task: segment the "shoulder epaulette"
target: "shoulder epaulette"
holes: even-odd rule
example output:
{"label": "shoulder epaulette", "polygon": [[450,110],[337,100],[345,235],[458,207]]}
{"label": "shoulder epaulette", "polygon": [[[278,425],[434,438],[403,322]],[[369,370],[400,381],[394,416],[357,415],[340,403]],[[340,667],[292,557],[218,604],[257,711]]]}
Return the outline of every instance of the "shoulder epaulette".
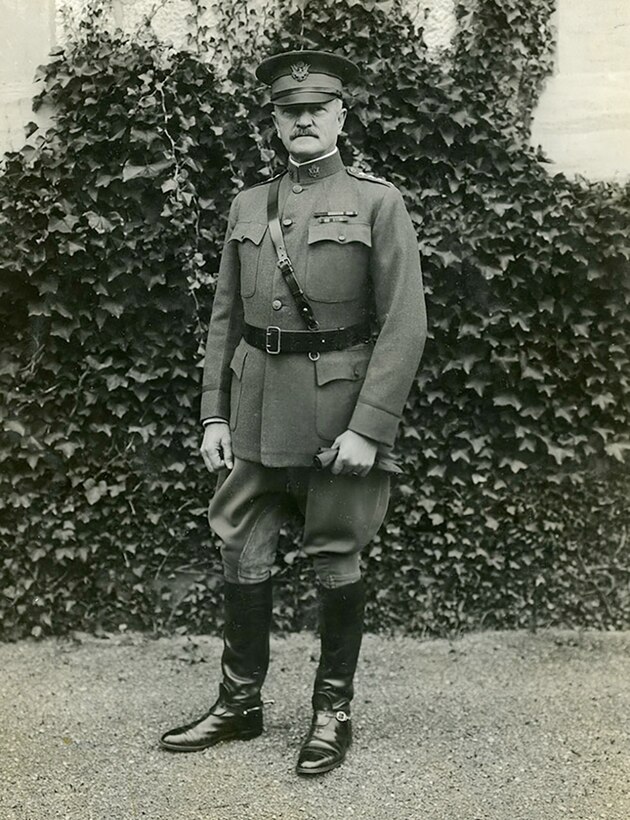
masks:
{"label": "shoulder epaulette", "polygon": [[346,168],[347,173],[356,178],[360,180],[372,182],[384,185],[388,187],[393,187],[392,183],[383,178],[377,177],[362,171],[357,170],[352,168]]}
{"label": "shoulder epaulette", "polygon": [[269,178],[262,180],[259,182],[255,183],[246,190],[268,184],[282,176],[287,173],[284,168],[283,170]]}

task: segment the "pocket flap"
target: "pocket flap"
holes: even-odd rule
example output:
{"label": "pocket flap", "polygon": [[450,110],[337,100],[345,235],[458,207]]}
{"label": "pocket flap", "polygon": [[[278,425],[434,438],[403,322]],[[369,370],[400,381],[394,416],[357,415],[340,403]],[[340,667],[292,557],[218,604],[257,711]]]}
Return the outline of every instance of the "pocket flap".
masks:
{"label": "pocket flap", "polygon": [[229,240],[235,240],[241,242],[248,240],[252,242],[256,245],[260,244],[267,228],[267,223],[251,222],[237,222],[231,235]]}
{"label": "pocket flap", "polygon": [[241,380],[245,361],[248,350],[245,342],[241,339],[235,350],[230,363],[230,369],[232,370],[239,380]]}
{"label": "pocket flap", "polygon": [[370,224],[358,223],[329,222],[331,223],[321,223],[310,225],[308,235],[308,243],[313,244],[322,241],[333,241],[340,244],[345,244],[355,242],[359,242],[371,248],[371,228]]}
{"label": "pocket flap", "polygon": [[372,347],[359,350],[334,351],[322,354],[315,364],[316,370],[316,378],[318,387],[336,380],[358,381],[365,378],[372,352]]}

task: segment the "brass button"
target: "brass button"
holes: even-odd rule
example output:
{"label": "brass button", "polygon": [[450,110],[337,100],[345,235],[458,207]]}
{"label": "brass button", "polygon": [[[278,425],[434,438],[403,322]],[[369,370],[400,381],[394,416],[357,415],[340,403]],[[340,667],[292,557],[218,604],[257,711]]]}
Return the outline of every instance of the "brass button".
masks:
{"label": "brass button", "polygon": [[292,190],[295,194],[299,194],[300,193],[304,190],[302,186],[298,184],[296,184],[292,186]]}
{"label": "brass button", "polygon": [[344,242],[346,240],[346,236],[344,234],[340,234],[338,237],[338,238],[340,242]]}
{"label": "brass button", "polygon": [[282,222],[283,226],[288,227],[289,227],[293,224],[293,220],[290,218],[284,218]]}
{"label": "brass button", "polygon": [[282,308],[283,304],[281,300],[277,299],[274,299],[272,303],[272,307],[274,310],[278,310]]}

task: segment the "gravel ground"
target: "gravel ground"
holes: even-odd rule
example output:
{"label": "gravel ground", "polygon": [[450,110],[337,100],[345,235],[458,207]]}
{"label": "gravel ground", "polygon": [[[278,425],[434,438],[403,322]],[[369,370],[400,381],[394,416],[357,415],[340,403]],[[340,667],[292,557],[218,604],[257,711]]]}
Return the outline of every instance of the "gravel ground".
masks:
{"label": "gravel ground", "polygon": [[354,714],[355,744],[344,767],[312,781],[296,778],[292,767],[309,719],[308,705],[317,649],[315,638],[307,633],[272,640],[272,665],[264,694],[276,702],[266,709],[266,732],[254,741],[225,744],[195,755],[171,755],[156,746],[160,732],[201,713],[215,697],[221,642],[208,638],[152,640],[137,634],[99,640],[82,634],[74,640],[0,645],[2,730],[0,734],[0,820],[133,820],[144,817],[153,820],[417,820],[630,820],[630,633],[548,632],[533,635],[522,633],[482,633],[451,641],[367,636],[358,675]]}

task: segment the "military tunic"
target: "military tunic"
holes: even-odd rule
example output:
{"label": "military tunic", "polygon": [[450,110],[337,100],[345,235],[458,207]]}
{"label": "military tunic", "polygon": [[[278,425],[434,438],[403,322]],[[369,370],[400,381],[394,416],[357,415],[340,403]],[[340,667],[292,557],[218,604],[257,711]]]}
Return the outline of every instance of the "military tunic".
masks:
{"label": "military tunic", "polygon": [[374,318],[378,329],[374,340],[344,350],[325,352],[314,362],[305,354],[271,354],[248,345],[242,338],[244,322],[262,329],[271,325],[288,331],[305,329],[280,270],[267,225],[268,183],[238,193],[231,208],[207,343],[200,418],[219,417],[229,419],[235,456],[271,467],[310,466],[315,452],[349,428],[388,447],[393,443],[407,396],[419,364],[426,336],[426,321],[417,238],[399,191],[387,182],[347,170],[337,152],[324,159],[300,165],[289,163],[289,171],[280,181],[279,208],[286,249],[322,330],[346,327]]}

